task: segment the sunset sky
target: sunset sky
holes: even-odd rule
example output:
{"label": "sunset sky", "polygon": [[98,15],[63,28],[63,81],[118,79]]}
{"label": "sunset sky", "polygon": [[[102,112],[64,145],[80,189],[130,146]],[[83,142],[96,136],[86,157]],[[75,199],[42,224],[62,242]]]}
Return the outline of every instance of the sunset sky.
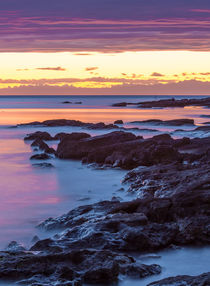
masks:
{"label": "sunset sky", "polygon": [[161,0],[58,0],[8,0],[0,2],[0,95],[57,95],[71,95],[134,94],[193,94],[210,95],[210,2],[206,0],[179,0],[175,1]]}

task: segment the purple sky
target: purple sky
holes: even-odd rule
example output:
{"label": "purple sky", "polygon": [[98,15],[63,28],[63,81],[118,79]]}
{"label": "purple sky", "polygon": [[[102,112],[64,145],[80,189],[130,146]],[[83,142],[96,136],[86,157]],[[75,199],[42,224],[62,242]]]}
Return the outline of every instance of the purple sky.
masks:
{"label": "purple sky", "polygon": [[206,51],[210,51],[210,0],[179,0],[175,1],[165,0],[100,0],[76,0],[72,1],[68,0],[38,0],[34,1],[30,0],[7,0],[0,2],[0,51],[74,51],[103,51],[107,52],[112,51],[116,52],[120,51],[137,50],[167,50],[180,49]]}

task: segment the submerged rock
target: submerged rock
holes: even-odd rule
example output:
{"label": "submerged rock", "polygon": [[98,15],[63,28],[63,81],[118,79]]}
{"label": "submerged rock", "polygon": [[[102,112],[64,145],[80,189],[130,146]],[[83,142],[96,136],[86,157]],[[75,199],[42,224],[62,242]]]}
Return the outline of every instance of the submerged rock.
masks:
{"label": "submerged rock", "polygon": [[48,155],[49,154],[43,153],[39,154],[36,154],[31,156],[30,159],[31,160],[47,160],[52,158]]}
{"label": "submerged rock", "polygon": [[42,163],[32,164],[33,167],[42,168],[54,168],[53,164],[44,162],[45,163]]}

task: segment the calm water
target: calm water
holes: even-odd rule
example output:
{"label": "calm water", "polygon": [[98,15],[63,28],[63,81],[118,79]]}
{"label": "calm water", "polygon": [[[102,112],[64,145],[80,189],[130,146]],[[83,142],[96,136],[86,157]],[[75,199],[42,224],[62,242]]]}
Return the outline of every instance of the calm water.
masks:
{"label": "calm water", "polygon": [[[34,234],[38,234],[40,238],[49,234],[39,233],[35,227],[39,222],[51,216],[55,217],[64,213],[77,206],[111,198],[119,195],[123,199],[132,199],[125,194],[118,192],[125,172],[121,170],[94,170],[76,161],[63,161],[56,159],[50,160],[56,168],[48,169],[42,169],[33,167],[29,159],[32,153],[31,146],[23,141],[24,136],[28,133],[40,130],[40,128],[31,127],[8,128],[12,125],[25,122],[64,118],[80,120],[86,122],[101,122],[111,123],[118,119],[122,119],[127,127],[134,127],[138,125],[128,123],[135,120],[160,119],[193,118],[198,126],[209,119],[200,116],[202,115],[210,115],[210,109],[199,107],[160,109],[114,108],[110,104],[124,101],[133,102],[160,99],[156,97],[115,97],[65,97],[0,97],[0,193],[1,197],[0,204],[1,215],[0,220],[0,249],[4,248],[11,240],[16,240],[28,246]],[[66,127],[59,128],[41,128],[41,130],[49,132],[53,135],[59,132],[73,132],[83,130],[78,128]],[[162,132],[173,132],[175,127],[158,128],[158,132],[137,132],[145,137],[149,137]],[[210,249],[195,253],[195,258],[200,255],[199,263],[204,265],[210,256]],[[164,254],[162,262],[166,269],[171,257]],[[145,285],[138,282],[125,280],[122,285]],[[91,131],[82,129],[92,135],[103,134],[104,130]],[[67,105],[61,103],[66,100],[73,102],[82,101],[81,105],[77,104]],[[188,264],[187,256],[187,252],[183,252],[183,262]],[[207,136],[207,134],[199,133],[191,136]],[[192,129],[185,126],[181,129],[187,130]],[[174,272],[180,273],[179,268]],[[154,128],[154,126],[145,126],[149,128]],[[171,254],[176,260],[176,255]]]}

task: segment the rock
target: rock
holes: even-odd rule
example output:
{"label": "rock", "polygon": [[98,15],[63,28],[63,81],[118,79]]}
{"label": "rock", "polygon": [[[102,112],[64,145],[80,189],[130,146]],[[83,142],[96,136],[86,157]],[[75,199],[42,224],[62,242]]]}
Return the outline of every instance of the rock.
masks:
{"label": "rock", "polygon": [[158,125],[175,126],[189,125],[194,126],[194,120],[192,119],[180,119],[168,120],[162,121],[164,120],[154,119],[149,119],[151,120],[139,121],[134,121],[130,123],[135,124],[145,124]]}
{"label": "rock", "polygon": [[27,135],[24,139],[25,141],[30,140],[34,140],[39,139],[47,141],[54,140],[54,139],[48,132],[44,132],[38,131]]}
{"label": "rock", "polygon": [[119,254],[106,250],[75,250],[58,253],[50,253],[44,252],[33,254],[31,252],[27,253],[17,253],[15,257],[11,254],[1,252],[0,278],[5,280],[16,281],[18,285],[26,285],[30,286],[39,285],[45,286],[49,285],[60,286],[65,286],[69,285],[76,286],[83,285],[83,282],[91,284],[95,284],[98,283],[99,285],[116,282],[120,273],[133,276],[136,275],[143,277],[156,274],[160,271],[160,267],[156,265],[152,265],[136,264],[134,259],[126,255]]}
{"label": "rock", "polygon": [[26,251],[26,249],[20,244],[15,241],[11,241],[8,245],[6,249],[6,251],[10,252],[15,253]]}
{"label": "rock", "polygon": [[115,167],[120,167],[126,169],[131,169],[136,167],[139,165],[152,165],[162,163],[167,163],[173,161],[182,160],[182,155],[178,153],[178,152],[174,145],[176,141],[171,138],[170,135],[166,134],[155,136],[150,139],[143,140],[142,137],[137,137],[131,133],[120,131],[116,131],[104,135],[92,137],[75,142],[66,138],[65,138],[59,143],[56,154],[60,159],[78,159],[83,161],[83,163],[95,163],[103,165],[104,164]]}
{"label": "rock", "polygon": [[113,123],[116,124],[123,124],[123,121],[121,120],[117,120]]}
{"label": "rock", "polygon": [[40,240],[38,236],[36,234],[32,239],[31,241],[33,244],[39,241]]}
{"label": "rock", "polygon": [[125,107],[129,104],[125,102],[122,102],[118,103],[112,104],[113,107]]}
{"label": "rock", "polygon": [[50,164],[52,163],[47,163],[46,162],[42,163],[32,164],[33,167],[42,168],[54,168],[54,165]]}
{"label": "rock", "polygon": [[205,273],[198,276],[189,276],[185,275],[173,277],[162,279],[164,280],[157,281],[149,284],[148,286],[166,286],[170,285],[175,286],[181,285],[179,286],[197,286],[206,285],[210,285],[210,272],[206,273]]}
{"label": "rock", "polygon": [[201,127],[197,127],[194,131],[199,131],[210,132],[210,126],[199,126]]}
{"label": "rock", "polygon": [[210,105],[210,97],[204,97],[206,98],[196,99],[178,99],[178,100],[173,98],[171,99],[167,99],[155,101],[151,101],[143,102],[138,103],[141,108],[154,108],[160,107],[158,108],[172,107],[176,107],[195,106],[204,106],[209,107]]}
{"label": "rock", "polygon": [[52,158],[47,154],[45,153],[40,153],[42,154],[36,154],[30,157],[30,160],[47,160]]}
{"label": "rock", "polygon": [[72,102],[70,101],[64,101],[61,103],[66,104],[72,104]]}
{"label": "rock", "polygon": [[[76,127],[80,127],[90,129],[116,129],[120,128],[116,125],[110,124],[106,124],[102,122],[96,123],[86,123],[76,120],[57,119],[55,120],[48,120],[41,122],[34,122],[21,124],[17,125],[17,127],[22,126],[35,126],[50,127],[69,126]],[[30,133],[30,137],[28,135],[25,140],[34,140],[40,136],[40,139],[47,140],[54,140],[53,136],[52,139],[46,139],[42,138],[41,133],[40,135],[35,133],[31,134]],[[46,132],[40,132],[43,133],[48,133]],[[27,139],[29,138],[33,138],[31,139]]]}
{"label": "rock", "polygon": [[69,134],[67,133],[60,133],[56,134],[54,138],[57,140],[61,140],[66,138],[72,141],[77,141],[83,139],[92,137],[89,134],[85,133],[80,133],[74,132]]}
{"label": "rock", "polygon": [[73,104],[82,104],[82,102],[80,101],[76,102]]}
{"label": "rock", "polygon": [[45,151],[45,153],[51,154],[55,154],[55,150],[54,149],[49,147],[42,139],[38,138],[30,145],[33,147],[39,147],[39,149]]}

